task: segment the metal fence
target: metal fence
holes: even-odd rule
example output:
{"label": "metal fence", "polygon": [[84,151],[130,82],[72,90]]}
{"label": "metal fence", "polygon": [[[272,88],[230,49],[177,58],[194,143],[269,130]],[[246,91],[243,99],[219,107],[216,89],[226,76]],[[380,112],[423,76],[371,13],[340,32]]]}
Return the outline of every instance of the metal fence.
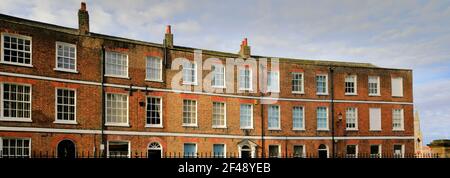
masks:
{"label": "metal fence", "polygon": [[[77,152],[72,154],[60,155],[53,151],[32,151],[31,154],[20,154],[10,155],[0,154],[0,158],[6,159],[11,158],[147,158],[151,159],[160,158],[241,158],[240,154],[236,152],[219,153],[207,152],[194,153],[172,152],[164,152],[159,155],[154,154],[150,155],[146,152],[130,151],[132,152],[112,152],[104,154],[101,152],[93,152],[85,151]],[[440,158],[438,154],[432,153],[410,154],[377,154],[360,153],[356,154],[335,154],[334,157],[330,154],[325,156],[319,156],[319,154],[280,154],[282,155],[271,154],[263,156],[260,154],[255,155],[251,158],[317,158],[348,158],[350,159],[367,158],[374,158],[372,159],[381,158]]]}

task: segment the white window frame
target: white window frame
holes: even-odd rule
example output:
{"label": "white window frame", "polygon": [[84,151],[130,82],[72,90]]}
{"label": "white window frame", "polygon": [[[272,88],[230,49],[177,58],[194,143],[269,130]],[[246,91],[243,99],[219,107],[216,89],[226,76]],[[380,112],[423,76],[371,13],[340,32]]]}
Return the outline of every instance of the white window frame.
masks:
{"label": "white window frame", "polygon": [[[278,71],[269,71],[267,77],[268,78],[267,83],[267,92],[271,92],[278,93],[280,92],[280,72]],[[275,74],[277,75],[276,78],[277,81],[272,81],[272,75],[273,75]],[[269,85],[269,80],[270,82],[271,85]],[[272,85],[276,84],[276,86],[274,86]]]}
{"label": "white window frame", "polygon": [[[212,70],[211,87],[216,88],[226,88],[226,67],[222,64],[214,64],[211,66],[214,66],[214,70]],[[212,79],[215,78],[217,74],[215,69],[217,69],[215,68],[219,67],[223,68],[223,85],[218,85],[214,82],[217,81]]]}
{"label": "white window frame", "polygon": [[[353,131],[351,130],[356,131],[358,130],[358,108],[356,107],[350,107],[346,108],[345,112],[346,114],[346,130]],[[349,109],[354,109],[355,120],[354,121],[355,127],[353,128],[349,128],[347,125],[349,123],[347,112],[348,114]]]}
{"label": "white window frame", "polygon": [[[32,97],[33,89],[31,84],[27,84],[11,82],[0,82],[0,121],[4,121],[21,122],[32,122],[32,112],[33,110],[32,105],[33,99]],[[8,117],[4,117],[4,105],[3,107],[4,101],[4,96],[3,98],[4,92],[4,84],[19,85],[27,86],[30,87],[30,114],[29,118],[24,118]]]}
{"label": "white window frame", "polygon": [[107,143],[107,155],[108,159],[110,157],[109,148],[110,142],[126,142],[128,145],[128,149],[127,158],[131,158],[131,142],[128,140],[108,140]]}
{"label": "white window frame", "polygon": [[[29,67],[33,67],[32,58],[33,51],[32,48],[33,48],[32,41],[32,37],[30,36],[16,34],[6,33],[1,33],[1,51],[0,49],[1,56],[0,63],[5,64],[15,65],[20,66]],[[4,42],[5,41],[4,38],[6,36],[17,38],[20,38],[26,40],[30,40],[30,64],[23,64],[19,63],[11,62],[4,61],[4,49],[5,51]]]}
{"label": "white window frame", "polygon": [[[382,131],[382,114],[381,107],[370,107],[369,110],[369,131]],[[373,111],[377,110],[379,111],[378,113],[380,117],[380,119],[379,122],[380,120],[379,126],[380,124],[380,129],[373,129],[371,125],[372,120],[371,117],[371,110],[373,110]]]}
{"label": "white window frame", "polygon": [[301,75],[301,79],[300,83],[301,83],[300,91],[294,91],[293,88],[294,86],[291,87],[291,89],[292,93],[299,94],[304,94],[304,73],[302,72],[294,72],[291,74],[292,80],[292,84],[293,86],[293,82],[294,80],[298,80],[299,79],[294,79],[294,75]]}
{"label": "white window frame", "polygon": [[[392,109],[392,125],[393,131],[404,131],[404,109],[400,108],[402,109]],[[400,127],[394,127],[394,120],[396,113],[395,115],[396,110],[400,110]]]}
{"label": "white window frame", "polygon": [[[317,127],[316,125],[318,131],[329,131],[329,112],[328,114],[329,110],[328,107],[322,106],[320,106],[316,108],[316,123]],[[318,111],[317,113],[319,107],[322,107],[326,109],[326,128],[319,128],[318,125],[319,127],[318,122]]]}
{"label": "white window frame", "polygon": [[351,158],[358,158],[359,149],[357,144],[349,144],[347,145],[346,146],[346,157],[349,157],[349,155],[347,152],[348,145],[349,146],[354,145],[355,147],[355,156],[354,157],[350,157]]}
{"label": "white window frame", "polygon": [[293,146],[293,150],[294,156],[295,158],[295,147],[298,146],[302,146],[303,154],[299,157],[301,158],[305,158],[307,154],[306,153],[306,145],[304,144],[294,144]]}
{"label": "white window frame", "polygon": [[[193,99],[183,99],[183,103],[182,108],[183,106],[182,113],[182,126],[185,127],[198,127],[198,101]],[[184,109],[184,102],[185,100],[194,101],[195,103],[195,123],[184,123],[184,118],[183,113],[185,112]]]}
{"label": "white window frame", "polygon": [[[77,46],[74,44],[64,42],[56,41],[55,46],[55,66],[54,70],[56,71],[69,72],[74,73],[78,73],[77,68]],[[75,63],[74,66],[76,68],[72,69],[62,68],[58,67],[58,56],[59,58],[58,51],[58,47],[59,45],[64,46],[62,47],[67,46],[71,48],[74,48],[74,54],[75,52],[74,61]],[[67,56],[62,56],[65,57]]]}
{"label": "white window frame", "polygon": [[[31,158],[32,154],[32,139],[28,137],[27,138],[15,137],[0,137],[0,158],[15,157],[13,156],[4,156],[3,149],[3,141],[4,139],[11,140],[11,139],[18,140],[16,139],[24,140],[28,140],[29,143],[28,148],[28,158]],[[22,146],[23,148],[23,145]]]}
{"label": "white window frame", "polygon": [[281,158],[282,157],[281,154],[282,156],[281,150],[282,152],[281,147],[281,145],[279,144],[269,144],[268,147],[268,155],[270,159],[270,146],[277,146],[278,148],[278,153],[277,157],[271,157],[274,158]]}
{"label": "white window frame", "polygon": [[[382,145],[380,144],[371,144],[369,148],[370,157],[373,158],[382,158]],[[372,146],[378,146],[378,155],[376,156],[373,154],[371,154],[371,150],[370,150]]]}
{"label": "white window frame", "polygon": [[[109,77],[122,78],[129,79],[129,56],[128,54],[114,51],[106,51],[104,55],[106,55],[105,58],[105,72],[104,76]],[[126,71],[126,76],[113,74],[108,74],[106,73],[107,69],[108,63],[107,57],[108,53],[116,53],[121,55],[125,55],[126,57],[126,64],[127,62]]]}
{"label": "white window frame", "polygon": [[[62,88],[59,87],[55,88],[55,121],[52,123],[63,124],[78,124],[77,121],[77,113],[76,115],[77,109],[77,93],[76,89],[66,88]],[[74,93],[74,119],[73,121],[69,120],[59,120],[57,115],[58,113],[57,109],[58,105],[57,99],[58,97],[58,90],[66,90],[73,91]]]}
{"label": "white window frame", "polygon": [[[315,81],[316,89],[316,95],[328,95],[328,74],[316,74]],[[324,76],[325,78],[325,92],[318,92],[317,89],[318,91],[317,87],[318,89],[317,81],[317,77],[319,77],[320,76]]]}
{"label": "white window frame", "polygon": [[395,158],[398,158],[395,152],[395,146],[396,146],[400,145],[401,147],[401,153],[400,158],[404,158],[405,154],[405,145],[403,144],[393,144],[393,149],[392,147],[393,151],[393,154]]}
{"label": "white window frame", "polygon": [[[189,142],[185,142],[187,143],[183,143],[183,157],[186,158],[185,153],[185,144],[194,144],[195,146],[195,150],[194,154],[192,158],[196,158],[197,158],[198,150],[198,144],[197,143]],[[188,156],[188,158],[190,158],[192,157],[189,157],[189,153]]]}
{"label": "white window frame", "polygon": [[214,119],[214,103],[219,103],[223,104],[224,108],[224,114],[223,112],[224,118],[224,125],[214,125],[214,122],[212,122],[212,128],[227,128],[227,114],[226,114],[227,112],[226,107],[227,109],[227,104],[224,102],[213,101],[212,115],[213,113],[212,119]]}
{"label": "white window frame", "polygon": [[[253,91],[252,81],[253,77],[252,74],[253,72],[251,67],[241,67],[239,70],[239,90],[244,91]],[[241,75],[243,71],[246,71],[244,70],[249,70],[249,77],[248,75],[249,81],[249,88],[245,88],[242,86],[241,85]],[[244,77],[245,79],[245,74]]]}
{"label": "white window frame", "polygon": [[[198,65],[196,61],[190,61],[183,63],[182,68],[182,84],[185,85],[197,85],[198,83],[198,70],[197,72],[198,68]],[[194,81],[185,81],[185,70],[194,70],[194,75],[193,77]],[[189,69],[185,68],[186,63],[192,64],[194,65],[194,69],[190,68]]]}
{"label": "white window frame", "polygon": [[[161,143],[157,141],[151,141],[147,146],[147,151],[152,150],[160,150],[161,152],[161,158],[163,158],[163,149],[164,149]],[[159,148],[149,147],[154,143],[155,143],[159,145]]]}
{"label": "white window frame", "polygon": [[[357,95],[358,91],[357,93],[357,75],[347,75],[344,79],[344,89],[345,95]],[[346,85],[347,81],[346,82],[347,78],[348,77],[352,77],[353,79],[353,81],[352,81],[354,85],[354,91],[355,92],[351,93],[346,92],[346,87],[347,89]]]}
{"label": "white window frame", "polygon": [[[146,110],[145,119],[145,127],[154,128],[163,128],[163,98],[159,96],[147,96],[146,99],[145,112]],[[151,98],[156,98],[160,99],[160,110],[159,112],[160,116],[160,124],[148,124],[147,121],[147,113],[148,99]]]}
{"label": "white window frame", "polygon": [[[404,86],[403,77],[391,77],[391,96],[394,97],[403,97],[404,95],[404,91],[403,91],[404,89],[403,84]],[[398,80],[400,81],[398,82],[401,82],[399,86],[400,87],[398,92],[400,93],[397,94],[393,87],[395,82],[393,81]]]}
{"label": "white window frame", "polygon": [[[268,120],[268,130],[281,130],[281,118],[280,120],[281,109],[280,105],[268,105],[268,118],[267,116]],[[270,114],[271,107],[276,107],[278,110],[277,121],[278,119],[278,125],[275,127],[269,127],[270,124],[269,124],[271,120],[270,117],[271,119],[271,112]]]}
{"label": "white window frame", "polygon": [[[295,106],[293,107],[292,108],[292,114],[293,126],[293,130],[304,131],[305,129],[305,107],[303,106]],[[294,108],[296,108],[297,107],[302,108],[302,120],[301,122],[303,123],[301,128],[295,127],[294,120]]]}
{"label": "white window frame", "polygon": [[[159,82],[163,82],[162,77],[163,70],[163,66],[162,64],[163,62],[161,58],[152,56],[147,56],[145,57],[146,65],[146,74],[145,81]],[[148,78],[148,74],[149,70],[148,65],[149,60],[154,60],[152,59],[157,60],[161,61],[160,62],[159,65],[160,63],[159,73],[159,77],[158,79],[154,79]]]}
{"label": "white window frame", "polygon": [[[380,96],[380,77],[378,76],[369,76],[368,79],[368,95],[371,96]],[[376,78],[377,89],[377,93],[370,93],[370,78]]]}
{"label": "white window frame", "polygon": [[227,156],[227,148],[226,150],[227,147],[225,143],[214,143],[213,146],[213,151],[212,149],[213,155],[214,158],[216,156],[214,150],[214,145],[223,145],[224,147],[223,158],[226,158]]}
{"label": "white window frame", "polygon": [[107,121],[108,115],[106,101],[107,103],[107,97],[105,97],[105,126],[116,126],[123,127],[127,127],[131,126],[129,124],[129,96],[128,94],[118,93],[111,93],[107,92],[106,95],[107,96],[109,94],[118,95],[122,95],[126,96],[127,100],[127,113],[126,115],[127,123],[119,123],[109,122]]}
{"label": "white window frame", "polygon": [[[250,105],[250,126],[244,127],[242,126],[241,121],[242,118],[240,117],[239,124],[240,122],[240,129],[253,129],[253,105],[251,104],[247,104],[241,103],[239,106],[240,110],[240,114],[241,112],[241,105]],[[239,115],[241,116],[241,114]]]}

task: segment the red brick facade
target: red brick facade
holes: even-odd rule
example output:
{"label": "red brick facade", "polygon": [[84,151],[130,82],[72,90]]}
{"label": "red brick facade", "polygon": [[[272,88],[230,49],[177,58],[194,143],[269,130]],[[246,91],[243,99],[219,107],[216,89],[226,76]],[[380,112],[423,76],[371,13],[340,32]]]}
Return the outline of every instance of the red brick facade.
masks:
{"label": "red brick facade", "polygon": [[[17,18],[0,14],[0,33],[28,36],[32,38],[32,67],[18,66],[0,62],[0,83],[28,84],[32,87],[31,104],[31,122],[9,121],[4,118],[0,120],[0,138],[29,138],[31,142],[31,151],[57,152],[58,143],[63,140],[71,140],[75,145],[76,151],[100,152],[103,134],[105,143],[116,140],[129,141],[130,152],[146,152],[151,141],[160,143],[163,152],[183,152],[183,143],[197,143],[197,152],[212,152],[213,144],[225,144],[227,153],[239,153],[239,142],[247,139],[257,144],[255,154],[261,156],[264,149],[265,156],[269,155],[269,145],[280,145],[281,156],[293,154],[294,145],[303,145],[307,154],[317,154],[319,145],[325,144],[331,154],[332,145],[331,136],[336,138],[335,153],[346,153],[346,145],[353,144],[358,145],[358,153],[370,153],[370,145],[381,145],[381,153],[392,154],[396,144],[403,145],[405,153],[414,153],[412,70],[380,68],[367,64],[287,59],[280,59],[280,88],[279,99],[276,104],[280,109],[280,130],[268,130],[268,105],[262,104],[260,96],[268,96],[260,93],[218,93],[212,94],[205,92],[193,93],[189,91],[177,92],[172,90],[172,78],[181,70],[170,70],[171,62],[177,58],[182,57],[193,61],[195,49],[175,46],[167,48],[163,45],[113,37],[92,33],[82,33],[75,29],[66,28]],[[128,78],[104,77],[105,93],[120,93],[128,95],[128,116],[129,126],[102,126],[103,113],[102,98],[102,67],[103,47],[108,51],[117,51],[128,55]],[[55,88],[68,88],[76,90],[76,124],[65,124],[55,123]],[[76,45],[76,73],[58,71],[54,70],[56,57],[55,42],[64,42]],[[162,98],[162,128],[146,128],[146,106],[139,103],[146,103],[146,96],[156,96]],[[146,56],[164,58],[162,82],[146,81]],[[197,100],[197,127],[183,127],[183,99]],[[226,102],[226,128],[212,128],[212,109],[213,101]],[[240,103],[248,103],[253,105],[253,129],[245,130],[240,128]],[[345,130],[345,110],[348,106],[358,108],[358,129],[354,131]],[[320,106],[328,107],[329,131],[317,131],[316,109]],[[305,130],[293,130],[292,110],[293,106],[303,106]],[[381,131],[369,131],[369,108],[381,108]],[[304,94],[292,94],[292,72],[302,72],[304,77]],[[357,95],[344,95],[344,78],[348,75],[357,75]],[[329,95],[316,95],[316,74],[327,74]],[[392,109],[404,109],[403,131],[393,131]],[[368,76],[380,76],[380,96],[368,96]],[[391,77],[403,77],[403,97],[392,97],[391,92]],[[202,60],[213,57],[225,62],[225,58],[238,58],[240,54],[233,54],[203,50]],[[331,86],[334,86],[334,119],[335,135],[332,134],[331,95]],[[233,82],[237,92],[238,76],[236,67],[234,81],[226,81],[228,87]],[[329,67],[334,67],[333,84]],[[202,77],[206,77],[210,71],[203,70]],[[339,114],[343,114],[342,121],[338,121]],[[132,85],[133,91],[127,90]],[[254,88],[260,86],[259,81]],[[261,139],[263,134],[264,144]]]}

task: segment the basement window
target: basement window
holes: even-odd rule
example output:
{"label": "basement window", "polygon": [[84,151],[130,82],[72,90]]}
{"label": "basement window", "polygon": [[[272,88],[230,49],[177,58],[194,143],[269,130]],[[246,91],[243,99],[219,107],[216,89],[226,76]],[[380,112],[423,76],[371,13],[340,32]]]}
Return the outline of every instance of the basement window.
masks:
{"label": "basement window", "polygon": [[299,158],[304,158],[306,156],[305,151],[305,146],[303,145],[294,145],[294,157]]}
{"label": "basement window", "polygon": [[269,145],[269,158],[277,158],[281,157],[281,149],[279,145]]}
{"label": "basement window", "polygon": [[77,45],[60,42],[56,42],[56,66],[55,70],[65,71],[70,72],[76,72],[76,65],[77,67],[76,60],[76,46]]}
{"label": "basement window", "polygon": [[2,41],[1,45],[2,49],[2,55],[0,61],[1,62],[3,63],[31,67],[32,65],[32,50],[31,37],[27,36],[12,34],[2,33]]}
{"label": "basement window", "polygon": [[370,157],[373,158],[381,158],[381,145],[371,145],[370,148]]}
{"label": "basement window", "polygon": [[197,144],[193,143],[185,143],[184,146],[184,158],[196,158],[197,156]]}
{"label": "basement window", "polygon": [[404,145],[403,145],[398,144],[394,145],[394,151],[393,149],[394,153],[394,157],[397,158],[403,158],[404,156]]}
{"label": "basement window", "polygon": [[109,141],[108,144],[108,157],[111,158],[130,158],[130,143],[127,141]]}
{"label": "basement window", "polygon": [[349,158],[357,158],[358,152],[358,146],[356,145],[347,145],[346,150],[346,157]]}
{"label": "basement window", "polygon": [[1,153],[0,157],[7,158],[28,158],[32,155],[30,154],[31,146],[31,140],[28,138],[1,138],[0,136],[0,142],[1,140],[0,146],[2,154]]}

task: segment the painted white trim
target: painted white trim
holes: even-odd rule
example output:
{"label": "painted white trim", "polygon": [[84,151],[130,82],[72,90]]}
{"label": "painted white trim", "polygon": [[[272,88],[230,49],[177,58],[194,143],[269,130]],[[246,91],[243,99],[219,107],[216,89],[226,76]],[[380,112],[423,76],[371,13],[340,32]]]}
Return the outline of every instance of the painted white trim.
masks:
{"label": "painted white trim", "polygon": [[[238,71],[238,80],[237,84],[240,86],[238,87],[240,91],[253,91],[253,77],[252,75],[253,71],[251,67],[240,67]],[[247,70],[249,70],[249,88],[244,88],[242,87],[240,82],[241,72]],[[244,76],[245,78],[245,75]]]}
{"label": "painted white trim", "polygon": [[270,159],[270,146],[277,146],[278,148],[278,156],[277,154],[276,158],[281,158],[282,153],[281,152],[281,145],[279,144],[269,144],[268,147],[268,155]]}
{"label": "painted white trim", "polygon": [[187,100],[194,101],[195,103],[195,123],[184,123],[184,119],[183,115],[184,111],[183,109],[181,114],[182,115],[181,119],[182,117],[182,126],[185,127],[198,127],[198,101],[194,99],[183,99],[183,106],[182,106],[184,110],[185,106],[184,108],[184,101]]}
{"label": "painted white trim", "polygon": [[[3,32],[0,34],[1,36],[1,44],[0,57],[1,55],[0,62],[2,64],[6,64],[20,66],[29,67],[33,67],[33,49],[32,38],[33,37],[24,35],[16,34],[15,34]],[[4,37],[5,35],[11,37],[23,39],[31,41],[30,42],[30,52],[29,50],[30,56],[30,64],[23,64],[16,62],[17,63],[12,62],[8,62],[4,61]],[[21,50],[24,51],[26,50]]]}
{"label": "painted white trim", "polygon": [[[146,97],[145,106],[145,127],[152,128],[163,128],[163,98],[160,96],[148,96]],[[160,99],[160,104],[159,102],[160,108],[160,112],[159,110],[160,118],[160,124],[148,124],[147,121],[147,113],[148,107],[147,109],[148,103],[148,99],[151,98],[156,98]]]}
{"label": "painted white trim", "polygon": [[[316,108],[316,130],[319,131],[329,131],[329,111],[328,107],[324,106],[320,106]],[[326,128],[319,128],[318,125],[318,120],[317,113],[318,115],[317,111],[319,107],[324,107],[326,110]]]}
{"label": "painted white trim", "polygon": [[[392,109],[392,118],[391,116],[392,123],[392,130],[395,131],[404,131],[404,110],[403,108],[399,109],[394,109],[396,108]],[[395,112],[395,110],[400,110],[400,121],[401,127],[399,128],[395,128],[393,127]]]}
{"label": "painted white trim", "polygon": [[301,81],[301,91],[292,91],[292,85],[291,88],[291,92],[294,94],[304,94],[304,80],[305,82],[304,77],[304,73],[302,72],[292,72],[291,75],[292,78],[291,81],[294,80],[293,75],[301,75],[302,80]]}
{"label": "painted white trim", "polygon": [[[293,148],[293,153],[295,153],[295,146],[302,146],[303,154],[299,157],[304,158],[305,158],[307,154],[306,153],[306,145],[304,144],[294,144],[292,148]],[[294,156],[295,158],[295,155]]]}
{"label": "painted white trim", "polygon": [[[146,67],[145,74],[145,81],[158,82],[163,82],[162,76],[163,70],[163,66],[162,64],[163,62],[161,58],[153,56],[146,56],[145,58],[146,64],[145,69]],[[146,77],[149,75],[147,75],[149,71],[148,70],[148,62],[149,58],[158,59],[160,62],[160,74],[158,79],[150,79]]]}
{"label": "painted white trim", "polygon": [[184,143],[183,144],[183,158],[186,157],[185,154],[185,148],[186,144],[194,144],[195,146],[195,150],[194,154],[196,155],[190,155],[189,151],[187,157],[194,156],[193,158],[197,158],[198,150],[198,144],[194,142],[186,142]]}
{"label": "painted white trim", "polygon": [[[182,68],[183,66],[182,71],[183,76],[182,79],[182,84],[185,85],[198,85],[198,70],[197,72],[198,67],[197,67],[198,65],[196,61],[189,61],[189,64],[194,64],[194,81],[185,81],[184,78],[185,77],[184,74],[185,66],[183,65],[185,65],[183,62]],[[191,68],[188,69],[191,70]]]}
{"label": "painted white trim", "polygon": [[[357,75],[347,75],[344,79],[344,95],[351,96],[353,96],[358,95],[357,88]],[[346,81],[345,81],[347,77],[355,77],[353,78],[354,88],[354,93],[349,93],[345,92],[346,87],[345,85]]]}
{"label": "painted white trim", "polygon": [[[268,75],[267,79],[268,77],[267,84],[267,92],[278,93],[280,93],[280,72],[278,71],[268,71],[268,73],[267,77]],[[277,88],[273,89],[273,90],[269,87],[273,87],[272,86],[268,87],[270,86],[268,84],[269,80],[273,79],[271,78],[271,74],[272,76],[274,72],[275,73],[277,74]]]}
{"label": "painted white trim", "polygon": [[[65,72],[78,73],[77,68],[77,46],[74,44],[64,42],[56,41],[55,44],[55,66],[54,70],[59,71]],[[75,61],[74,67],[76,68],[72,69],[60,68],[58,66],[58,45],[61,45],[62,47],[66,46],[75,48],[74,55],[74,63]]]}
{"label": "painted white trim", "polygon": [[[214,66],[214,69],[218,68],[216,67],[218,66],[223,68],[223,84],[222,86],[218,85],[213,85],[211,81],[211,86],[212,88],[216,88],[225,89],[226,87],[226,67],[222,64],[214,64],[211,66]],[[212,76],[210,77],[215,77],[215,70],[213,70],[210,72],[212,72]],[[212,79],[211,80],[212,82]]]}
{"label": "painted white trim", "polygon": [[[267,113],[268,113],[267,117],[268,115],[267,119],[268,117],[268,130],[281,130],[281,106],[279,105],[268,105],[268,108],[269,106]],[[270,122],[269,118],[270,116],[269,112],[271,107],[273,107],[273,106],[277,107],[278,111],[278,126],[276,127],[269,127],[269,122]]]}
{"label": "painted white trim", "polygon": [[223,145],[224,147],[223,158],[226,158],[227,157],[227,153],[226,149],[227,151],[226,147],[227,147],[225,143],[213,143],[213,151],[212,149],[213,157],[215,157],[216,156],[214,150],[214,145]]}
{"label": "painted white trim", "polygon": [[[263,100],[271,100],[290,101],[313,102],[331,102],[331,100],[325,99],[318,99],[296,98],[282,98],[262,97],[246,96],[230,94],[225,94],[204,92],[192,91],[180,90],[170,89],[156,88],[148,87],[132,86],[132,89],[155,91],[169,92],[180,93],[193,94],[213,96],[231,97],[236,98],[256,99]],[[82,84],[89,85],[101,86],[101,83],[97,82],[79,80],[65,79],[33,75],[12,73],[6,72],[1,72],[0,70],[0,75],[6,76],[27,78],[40,80],[44,80],[62,82]],[[353,103],[376,104],[396,104],[409,105],[413,105],[413,102],[407,102],[385,101],[379,101],[357,100],[334,100],[335,103]],[[130,85],[126,85],[108,83],[103,84],[108,87],[123,88],[130,88]]]}
{"label": "painted white trim", "polygon": [[353,157],[349,157],[352,158],[358,158],[358,145],[356,144],[350,144],[346,145],[346,153],[345,154],[347,158],[350,154],[347,153],[348,149],[347,151],[349,145],[350,147],[351,145],[355,146],[355,156]]}
{"label": "painted white trim", "polygon": [[[235,135],[209,134],[182,133],[168,132],[153,132],[131,131],[105,130],[104,133],[110,135],[122,135],[145,136],[162,136],[185,137],[191,137],[214,138],[225,138],[248,139],[261,139],[260,135],[251,136]],[[51,133],[64,133],[87,134],[101,134],[101,130],[77,129],[66,129],[50,128],[28,127],[12,127],[0,126],[0,131],[34,132]],[[335,139],[342,140],[350,140],[354,139],[359,140],[377,140],[388,139],[409,140],[414,139],[414,136],[346,136],[342,137],[335,137]],[[264,139],[269,140],[330,140],[333,138],[330,136],[269,136],[265,136]]]}
{"label": "painted white trim", "polygon": [[[239,111],[240,112],[241,112],[241,105],[250,105],[250,108],[251,112],[250,110],[251,116],[251,126],[247,127],[242,127],[241,123],[240,126],[241,131],[242,130],[251,129],[253,129],[253,124],[254,126],[253,121],[253,111],[254,113],[253,108],[253,104],[243,103],[242,102],[239,106]],[[239,122],[240,124],[241,119],[241,118],[239,117]],[[239,113],[239,115],[240,117],[240,114],[241,113]]]}
{"label": "painted white trim", "polygon": [[[223,128],[227,128],[227,109],[226,111],[227,106],[226,102],[213,101],[213,110],[214,108],[214,103],[222,103],[224,106],[224,125],[213,125],[212,123],[212,128],[219,128],[217,129]],[[212,111],[212,116],[213,114],[214,116],[214,111]],[[213,120],[213,116],[212,117]]]}
{"label": "painted white trim", "polygon": [[[54,123],[63,124],[77,124],[77,93],[76,89],[68,88],[56,87],[55,90],[55,105],[54,118]],[[57,115],[57,105],[58,107],[57,98],[58,96],[57,91],[59,90],[66,90],[73,91],[74,93],[74,120],[58,120]]]}
{"label": "painted white trim", "polygon": [[[304,106],[293,106],[292,109],[292,130],[297,131],[305,131],[305,124],[306,126],[305,119],[305,113],[306,111]],[[294,125],[294,108],[297,107],[298,107],[302,109],[302,127],[300,128],[296,128]]]}
{"label": "painted white trim", "polygon": [[[112,77],[119,78],[130,79],[129,76],[129,55],[126,53],[119,52],[113,51],[105,51],[105,71],[104,76],[107,77]],[[115,53],[121,55],[125,55],[126,57],[127,66],[126,67],[126,74],[125,76],[121,75],[109,74],[106,73],[107,70],[106,69],[108,65],[107,58],[107,54],[110,53]]]}
{"label": "painted white trim", "polygon": [[127,140],[108,140],[107,143],[107,155],[108,159],[110,157],[109,150],[109,143],[112,142],[127,142],[128,146],[128,152],[127,157],[130,158],[131,158],[131,141]]}
{"label": "painted white trim", "polygon": [[[150,150],[160,150],[161,152],[161,158],[163,158],[163,147],[161,143],[157,141],[152,141],[148,143],[147,146],[147,152]],[[159,149],[151,148],[150,149],[150,144],[153,144],[151,143],[155,143],[159,144],[160,148]],[[148,153],[147,156],[148,158]]]}
{"label": "painted white trim", "polygon": [[[33,88],[31,84],[22,83],[10,82],[0,82],[0,121],[22,122],[32,122],[32,115],[33,107],[32,109],[33,97],[32,99]],[[4,117],[3,109],[4,97],[3,98],[4,90],[4,84],[20,85],[24,86],[28,86],[30,89],[29,98],[30,96],[30,102],[29,100],[30,106],[29,110],[30,108],[29,118],[21,117],[23,118],[11,117]]]}
{"label": "painted white trim", "polygon": [[104,108],[105,112],[105,126],[116,126],[123,127],[127,127],[131,126],[128,124],[130,123],[129,118],[129,95],[127,94],[120,93],[106,92],[105,99],[105,104],[107,101],[107,96],[108,94],[115,95],[121,95],[126,96],[127,100],[127,104],[126,108],[127,110],[126,117],[127,121],[126,123],[122,123],[108,122],[107,120],[108,116],[106,103]]}
{"label": "painted white trim", "polygon": [[[358,108],[356,107],[348,107],[345,109],[346,119],[345,117],[346,123],[345,121],[346,126],[346,128],[345,126],[346,131],[358,131],[358,117],[359,119],[358,114]],[[349,108],[354,108],[355,112],[354,114],[355,116],[354,120],[355,118],[355,127],[353,128],[348,128],[347,125],[348,121],[347,114]]]}
{"label": "painted white trim", "polygon": [[[380,77],[378,76],[368,76],[368,96],[381,96],[380,93],[380,87],[381,89],[380,85],[381,85],[380,81]],[[369,83],[371,77],[376,78],[377,80],[377,93],[370,93],[370,92],[369,88],[370,89],[369,85],[370,81]]]}
{"label": "painted white trim", "polygon": [[[316,91],[316,95],[327,95],[329,94],[328,87],[329,86],[328,82],[329,84],[328,79],[328,74],[316,74],[315,81],[315,85],[316,89],[315,87]],[[317,77],[319,76],[325,76],[325,92],[321,93],[317,92]]]}

